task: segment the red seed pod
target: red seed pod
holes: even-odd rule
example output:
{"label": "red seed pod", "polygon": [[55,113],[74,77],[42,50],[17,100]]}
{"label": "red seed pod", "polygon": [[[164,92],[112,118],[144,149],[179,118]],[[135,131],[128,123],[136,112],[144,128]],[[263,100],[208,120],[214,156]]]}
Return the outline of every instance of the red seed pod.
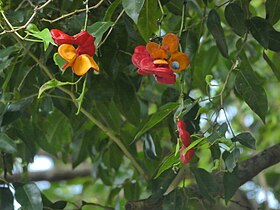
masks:
{"label": "red seed pod", "polygon": [[186,131],[186,124],[181,120],[180,119],[177,123],[178,133],[179,131],[179,136],[184,146],[186,146],[186,147],[190,145],[191,141],[190,143],[190,135],[188,131]]}
{"label": "red seed pod", "polygon": [[192,157],[194,156],[194,152],[195,152],[193,148],[189,150],[184,154],[183,153],[184,149],[188,148],[184,145],[182,145],[182,147],[180,149],[180,161],[185,164],[191,161]]}

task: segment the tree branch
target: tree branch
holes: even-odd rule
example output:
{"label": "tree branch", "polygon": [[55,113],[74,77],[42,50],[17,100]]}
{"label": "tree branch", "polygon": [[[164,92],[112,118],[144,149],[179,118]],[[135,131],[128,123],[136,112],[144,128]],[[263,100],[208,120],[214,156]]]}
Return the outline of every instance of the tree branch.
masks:
{"label": "tree branch", "polygon": [[86,166],[82,166],[75,169],[56,169],[44,171],[33,172],[29,172],[27,176],[27,178],[24,174],[20,173],[17,173],[12,175],[8,175],[6,179],[7,182],[17,182],[26,181],[26,179],[29,181],[43,181],[56,182],[66,180],[70,180],[79,177],[90,177],[92,172],[91,166],[87,165]]}
{"label": "tree branch", "polygon": [[[239,186],[243,185],[246,182],[253,178],[265,169],[270,167],[280,162],[280,143],[268,148],[254,156],[250,158],[239,163],[238,172],[237,174],[239,178]],[[129,201],[126,205],[126,210],[156,210],[154,209],[161,210],[162,208],[162,202],[165,196],[161,196],[157,201],[153,201],[149,198],[141,200],[135,201]],[[218,196],[223,196],[223,172],[219,172],[214,174],[216,180],[219,185],[219,189],[221,189]],[[198,190],[198,186],[194,185],[188,187],[187,191],[194,192],[192,193],[197,194]]]}

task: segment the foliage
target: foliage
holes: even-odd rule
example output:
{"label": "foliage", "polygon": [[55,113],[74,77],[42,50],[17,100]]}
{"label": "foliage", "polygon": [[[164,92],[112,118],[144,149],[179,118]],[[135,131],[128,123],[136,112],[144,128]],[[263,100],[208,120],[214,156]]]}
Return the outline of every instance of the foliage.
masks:
{"label": "foliage", "polygon": [[[13,199],[17,200],[23,209],[97,209],[123,209],[126,202],[150,197],[155,200],[164,195],[180,168],[187,168],[187,178],[177,184],[174,194],[167,194],[162,204],[164,209],[194,209],[202,203],[206,209],[222,198],[228,203],[239,187],[237,174],[239,161],[248,158],[254,153],[276,143],[280,136],[278,125],[280,118],[278,93],[280,77],[280,30],[279,19],[280,3],[276,0],[228,0],[146,0],[80,1],[36,0],[25,1],[16,0],[12,1],[0,1],[0,47],[0,148],[1,152],[0,171],[2,175],[0,190],[0,209],[13,209]],[[137,45],[146,45],[149,39],[156,40],[168,32],[176,34],[180,37],[180,50],[190,57],[191,65],[178,76],[174,85],[159,84],[150,76],[139,76],[130,59]],[[50,35],[50,29],[58,29],[74,36],[84,29],[95,37],[96,52],[94,58],[100,69],[100,74],[95,74],[91,71],[81,77],[61,68],[64,62],[57,53],[57,48]],[[42,151],[52,157],[57,168],[71,165],[74,169],[90,164],[91,177],[79,178],[66,182],[51,183],[49,189],[43,190],[27,179],[28,167]],[[195,148],[195,156],[188,165],[180,163],[178,151],[180,146],[176,124],[179,119],[185,122],[192,141],[186,150]],[[266,184],[275,195],[280,193],[279,169],[273,168],[266,175]],[[18,162],[22,166],[22,183],[8,180]],[[216,170],[225,175],[222,184],[223,196],[218,196],[220,188],[213,175]],[[199,196],[186,193],[185,188],[196,183],[199,188]],[[71,190],[71,186],[82,186],[82,190],[77,197]]]}

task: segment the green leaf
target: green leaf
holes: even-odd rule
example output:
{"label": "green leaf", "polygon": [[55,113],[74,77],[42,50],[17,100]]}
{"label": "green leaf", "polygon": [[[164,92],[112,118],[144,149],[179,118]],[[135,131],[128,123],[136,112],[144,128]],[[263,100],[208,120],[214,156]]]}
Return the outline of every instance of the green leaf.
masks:
{"label": "green leaf", "polygon": [[216,42],[217,46],[221,53],[225,58],[228,58],[228,49],[227,44],[225,38],[223,29],[221,25],[221,21],[219,16],[215,9],[213,9],[209,12],[207,20],[207,26],[209,31],[213,36]]}
{"label": "green leaf", "polygon": [[4,152],[8,153],[12,153],[12,154],[17,152],[17,148],[15,143],[13,139],[12,139],[4,133],[0,133],[0,150],[2,150]]}
{"label": "green leaf", "polygon": [[253,17],[245,21],[247,27],[253,36],[265,49],[269,49],[278,52],[276,51],[280,51],[280,32],[276,31],[268,21],[260,17]]}
{"label": "green leaf", "polygon": [[69,155],[70,144],[72,140],[73,130],[73,129],[68,118],[61,112],[59,110],[55,109],[52,113],[49,114],[47,118],[41,118],[39,122],[37,122],[39,128],[42,128],[36,132],[38,132],[38,144],[46,151],[56,156],[58,153],[62,153],[64,155]]}
{"label": "green leaf", "polygon": [[237,164],[237,162],[240,156],[240,150],[237,148],[236,148],[230,153],[226,151],[223,153],[223,157],[225,162],[225,165],[227,169],[230,173],[233,172],[233,171]]}
{"label": "green leaf", "polygon": [[205,137],[201,137],[203,138],[200,138],[192,142],[187,148],[183,150],[183,154],[184,154],[189,150],[193,148],[200,143],[205,140],[207,139]]}
{"label": "green leaf", "polygon": [[54,45],[55,45],[54,41],[53,41],[52,37],[48,28],[46,28],[41,31],[40,32],[36,25],[32,24],[27,27],[27,34],[37,38],[41,40],[44,44],[44,51],[46,51],[50,43]]}
{"label": "green leaf", "polygon": [[167,116],[177,108],[178,108],[179,104],[180,103],[171,102],[169,103],[168,103],[159,108],[159,109],[156,113],[152,114],[149,118],[139,130],[136,135],[134,139],[135,140],[142,136],[143,134],[156,125],[166,118]]}
{"label": "green leaf", "polygon": [[106,22],[111,21],[112,16],[117,8],[121,3],[122,0],[115,0],[108,8],[106,11],[105,15],[103,20]]}
{"label": "green leaf", "polygon": [[47,90],[57,87],[63,86],[66,85],[74,85],[78,83],[82,77],[81,77],[75,82],[62,82],[55,79],[52,79],[48,81],[41,86],[39,90],[38,97],[39,98],[40,98],[41,94]]}
{"label": "green leaf", "polygon": [[217,193],[218,189],[218,185],[212,174],[205,170],[201,168],[191,168],[192,171],[195,177],[197,184],[202,195],[210,201],[210,202],[214,202],[213,195],[213,194]]}
{"label": "green leaf", "polygon": [[261,118],[264,123],[265,121],[265,117],[267,113],[268,107],[267,97],[265,91],[262,86],[252,79],[252,74],[253,72],[248,69],[245,68],[238,71],[235,81],[235,87],[238,93],[254,112]]}
{"label": "green leaf", "polygon": [[76,99],[77,105],[78,106],[77,109],[76,115],[78,115],[80,111],[83,101],[86,90],[86,88],[87,76],[86,76],[83,83],[82,91],[79,97]]}
{"label": "green leaf", "polygon": [[140,193],[141,193],[141,189],[138,182],[134,181],[129,181],[125,182],[123,186],[124,188],[124,195],[127,201],[128,200],[135,200],[139,199]]}
{"label": "green leaf", "polygon": [[272,70],[274,74],[278,80],[279,82],[280,80],[280,68],[273,63],[265,52],[263,52],[263,57],[266,61]]}
{"label": "green leaf", "polygon": [[273,25],[278,22],[278,21],[280,18],[280,1],[278,0],[266,0],[265,4],[266,10],[266,19]]}
{"label": "green leaf", "polygon": [[239,183],[240,183],[239,179],[237,175],[237,170],[234,170],[233,173],[225,173],[223,178],[224,192],[225,202],[227,203],[233,196],[238,189],[239,187]]}
{"label": "green leaf", "polygon": [[23,209],[34,210],[42,210],[43,208],[43,206],[41,194],[39,188],[33,183],[27,183],[29,184],[20,185],[15,185],[15,197],[17,201],[22,207]]}
{"label": "green leaf", "polygon": [[146,134],[144,137],[144,150],[145,154],[148,158],[152,160],[157,159],[158,159],[158,156],[157,155],[154,141],[151,135],[150,134]]}
{"label": "green leaf", "polygon": [[119,78],[119,82],[114,86],[114,97],[113,99],[122,115],[131,123],[136,126],[139,125],[140,115],[140,106],[136,93],[134,86],[128,82],[127,78]]}
{"label": "green leaf", "polygon": [[192,66],[193,78],[193,85],[198,88],[206,94],[206,89],[207,85],[205,80],[203,78],[210,74],[213,69],[213,67],[217,64],[219,52],[216,46],[213,46],[209,48],[207,48],[206,44],[202,44],[202,47],[199,48],[199,52],[195,55],[194,61],[194,65]]}
{"label": "green leaf", "polygon": [[255,138],[250,134],[252,133],[246,132],[242,133],[241,133],[236,136],[232,138],[232,141],[237,141],[241,143],[243,145],[247,147],[255,150],[256,148],[256,142]]}
{"label": "green leaf", "polygon": [[246,32],[247,30],[245,24],[245,17],[244,13],[242,9],[238,4],[234,3],[229,3],[225,8],[225,17],[228,23],[232,28],[234,32],[240,36],[243,36]]}
{"label": "green leaf", "polygon": [[122,0],[122,5],[124,9],[124,10],[129,17],[135,22],[136,25],[138,21],[139,14],[144,4],[145,0],[132,0],[134,1],[128,0]]}
{"label": "green leaf", "polygon": [[104,33],[113,25],[113,22],[109,21],[107,22],[96,22],[93,24],[87,27],[88,32],[93,36],[95,37],[95,46],[97,46],[98,47],[100,43]]}
{"label": "green leaf", "polygon": [[175,156],[173,152],[172,154],[167,157],[165,157],[160,165],[160,166],[157,173],[154,178],[155,179],[161,175],[162,173],[170,168],[175,164],[179,163],[179,153],[176,155]]}
{"label": "green leaf", "polygon": [[162,206],[162,210],[186,210],[186,207],[189,201],[186,197],[184,190],[179,188],[177,188],[168,194],[164,196]]}
{"label": "green leaf", "polygon": [[157,4],[157,1],[153,0],[145,0],[145,3],[142,10],[141,11],[138,19],[137,26],[139,30],[141,35],[144,39],[146,41],[148,41],[150,37],[152,37],[155,31],[156,32],[158,30],[157,23],[157,21],[160,17],[160,11]]}
{"label": "green leaf", "polygon": [[55,63],[59,68],[62,72],[63,74],[64,72],[65,71],[61,68],[66,64],[66,62],[58,53],[54,53],[53,55],[53,59]]}
{"label": "green leaf", "polygon": [[3,210],[14,210],[14,208],[13,201],[14,203],[14,198],[12,193],[8,187],[0,187],[0,209]]}
{"label": "green leaf", "polygon": [[210,136],[207,137],[208,141],[212,143],[216,141],[216,140],[220,138],[225,137],[225,133],[229,130],[228,129],[227,123],[224,123],[222,124],[214,131],[213,132]]}
{"label": "green leaf", "polygon": [[66,207],[67,203],[67,201],[66,201],[61,200],[57,201],[54,203],[50,205],[50,208],[58,210],[63,209]]}

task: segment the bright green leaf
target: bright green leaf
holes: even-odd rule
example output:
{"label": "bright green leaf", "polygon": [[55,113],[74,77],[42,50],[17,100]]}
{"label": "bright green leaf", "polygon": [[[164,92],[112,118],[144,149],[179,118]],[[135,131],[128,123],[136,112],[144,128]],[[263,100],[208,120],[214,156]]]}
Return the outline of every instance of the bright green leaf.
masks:
{"label": "bright green leaf", "polygon": [[172,154],[165,158],[164,159],[160,165],[160,168],[159,168],[157,173],[154,178],[155,179],[161,175],[162,173],[170,168],[175,164],[179,163],[179,153],[175,156],[172,152]]}
{"label": "bright green leaf", "polygon": [[58,53],[54,53],[53,58],[53,59],[55,63],[59,68],[62,72],[63,74],[64,70],[62,68],[66,63],[66,62]]}
{"label": "bright green leaf", "polygon": [[52,37],[48,28],[46,28],[41,31],[40,32],[36,25],[32,24],[32,25],[27,27],[27,34],[37,38],[41,40],[44,44],[44,51],[46,51],[50,43],[54,45],[55,45],[54,41],[53,41]]}
{"label": "bright green leaf", "polygon": [[266,10],[266,17],[269,22],[273,25],[276,23],[277,23],[280,18],[280,1],[278,0],[266,0],[265,4]]}
{"label": "bright green leaf", "polygon": [[213,36],[216,42],[217,46],[221,53],[225,58],[228,58],[228,49],[227,44],[225,38],[223,29],[221,25],[221,21],[219,16],[215,9],[213,9],[209,12],[207,20],[207,26],[209,31]]}
{"label": "bright green leaf", "polygon": [[15,185],[15,197],[17,201],[22,207],[23,209],[34,210],[42,210],[43,208],[43,206],[41,194],[39,188],[33,183],[27,183],[29,184],[19,185]]}
{"label": "bright green leaf", "polygon": [[150,129],[152,128],[163,120],[172,112],[177,108],[178,108],[179,104],[177,103],[171,102],[169,103],[168,103],[159,108],[159,110],[155,113],[150,116],[150,117],[139,130],[136,135],[134,139],[135,140],[142,136],[142,135]]}
{"label": "bright green leaf", "polygon": [[45,92],[47,90],[57,87],[68,85],[73,85],[77,84],[80,80],[83,77],[79,77],[81,78],[79,79],[75,82],[62,82],[55,79],[52,79],[48,81],[41,86],[39,90],[38,97],[39,99],[43,92]]}
{"label": "bright green leaf", "polygon": [[83,84],[82,91],[80,95],[76,100],[77,104],[77,110],[76,115],[78,115],[80,111],[83,101],[86,90],[87,77],[85,77]]}
{"label": "bright green leaf", "polygon": [[134,1],[128,0],[122,0],[122,3],[124,10],[129,17],[137,24],[138,20],[139,14],[144,4],[145,0],[132,0]]}
{"label": "bright green leaf", "polygon": [[15,143],[13,139],[12,139],[4,133],[0,133],[0,150],[4,151],[2,152],[11,153],[15,153],[17,152],[17,148]]}
{"label": "bright green leaf", "polygon": [[245,17],[244,13],[242,9],[238,4],[234,3],[229,3],[225,8],[225,17],[228,23],[232,28],[234,32],[240,36],[243,36],[247,30],[245,24]]}
{"label": "bright green leaf", "polygon": [[241,133],[231,139],[234,141],[237,141],[243,145],[247,147],[255,150],[256,148],[256,142],[255,138],[250,134],[252,133],[246,132],[242,133]]}

